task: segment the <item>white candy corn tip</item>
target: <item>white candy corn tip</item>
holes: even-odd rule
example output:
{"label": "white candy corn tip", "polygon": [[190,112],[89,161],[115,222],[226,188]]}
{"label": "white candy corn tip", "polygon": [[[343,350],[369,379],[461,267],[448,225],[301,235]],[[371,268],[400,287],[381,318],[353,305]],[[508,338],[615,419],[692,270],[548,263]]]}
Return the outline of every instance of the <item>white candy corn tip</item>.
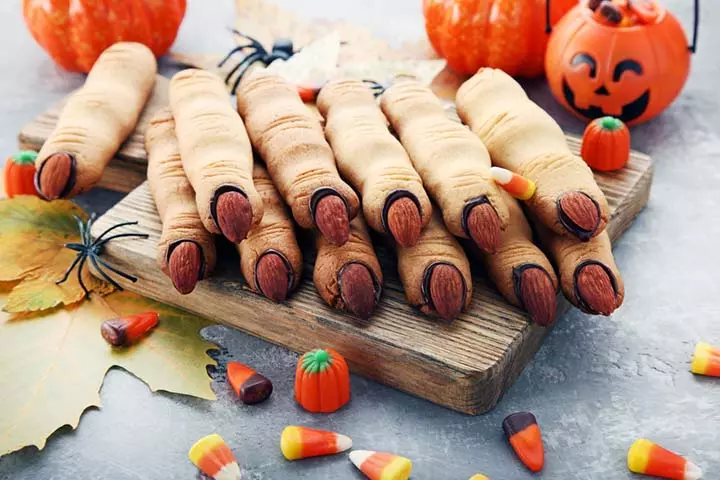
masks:
{"label": "white candy corn tip", "polygon": [[216,480],[241,480],[241,472],[239,466],[235,461],[224,466],[213,478]]}
{"label": "white candy corn tip", "polygon": [[345,435],[340,434],[336,434],[336,445],[338,453],[348,450],[352,447],[352,442],[351,438]]}
{"label": "white candy corn tip", "polygon": [[498,167],[491,167],[490,171],[491,177],[494,181],[503,185],[509,183],[512,179],[512,172],[506,169]]}
{"label": "white candy corn tip", "polygon": [[696,465],[690,461],[686,461],[685,470],[684,480],[699,480],[702,476],[702,470]]}
{"label": "white candy corn tip", "polygon": [[349,457],[352,463],[358,468],[371,456],[377,452],[365,450],[355,450],[349,453]]}

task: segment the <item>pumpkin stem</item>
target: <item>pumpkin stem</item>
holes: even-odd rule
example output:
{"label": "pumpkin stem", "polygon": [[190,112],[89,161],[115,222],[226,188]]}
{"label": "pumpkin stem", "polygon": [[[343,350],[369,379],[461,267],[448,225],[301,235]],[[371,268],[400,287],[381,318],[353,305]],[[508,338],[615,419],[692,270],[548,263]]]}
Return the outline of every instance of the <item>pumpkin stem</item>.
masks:
{"label": "pumpkin stem", "polygon": [[606,116],[599,119],[600,124],[603,129],[612,131],[621,129],[623,125],[622,121],[616,118],[610,116]]}
{"label": "pumpkin stem", "polygon": [[30,150],[25,150],[19,152],[12,157],[13,163],[20,165],[28,165],[35,164],[37,156],[37,152]]}
{"label": "pumpkin stem", "polygon": [[309,373],[320,373],[329,368],[333,361],[328,351],[323,349],[316,349],[305,354],[302,360],[302,369]]}

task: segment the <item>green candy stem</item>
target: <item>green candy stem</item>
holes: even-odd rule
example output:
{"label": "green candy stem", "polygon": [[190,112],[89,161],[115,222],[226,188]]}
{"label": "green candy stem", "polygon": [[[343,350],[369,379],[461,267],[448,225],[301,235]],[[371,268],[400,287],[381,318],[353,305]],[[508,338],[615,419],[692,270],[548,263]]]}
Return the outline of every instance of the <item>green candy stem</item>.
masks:
{"label": "green candy stem", "polygon": [[623,125],[622,121],[616,118],[610,116],[606,116],[599,119],[599,122],[603,129],[612,131],[621,129]]}
{"label": "green candy stem", "polygon": [[29,150],[25,150],[17,153],[18,154],[13,155],[12,159],[15,164],[22,165],[27,165],[34,164],[36,160],[37,156],[37,152]]}
{"label": "green candy stem", "polygon": [[302,369],[307,372],[312,373],[320,373],[329,368],[332,363],[332,358],[327,350],[322,349],[318,349],[309,352],[304,355],[302,361]]}

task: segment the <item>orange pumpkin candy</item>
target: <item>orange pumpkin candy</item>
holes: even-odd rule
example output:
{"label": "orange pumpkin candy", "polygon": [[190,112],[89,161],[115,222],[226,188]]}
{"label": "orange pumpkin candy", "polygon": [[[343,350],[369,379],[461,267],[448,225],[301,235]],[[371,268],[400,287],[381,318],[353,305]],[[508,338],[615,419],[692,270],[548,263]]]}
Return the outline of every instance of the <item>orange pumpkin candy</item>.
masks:
{"label": "orange pumpkin candy", "polygon": [[601,23],[584,0],[568,13],[555,27],[549,42],[545,60],[546,72],[551,91],[559,102],[574,114],[587,120],[605,116],[617,117],[628,125],[639,124],[659,114],[678,96],[684,85],[689,72],[691,50],[679,21],[661,5],[654,3],[652,12],[638,18],[642,23],[626,27]]}
{"label": "orange pumpkin candy", "polygon": [[8,197],[12,198],[17,195],[38,195],[34,182],[35,171],[36,171],[35,163],[37,156],[37,152],[31,151],[21,151],[7,159],[4,168],[4,178],[5,190]]}
{"label": "orange pumpkin candy", "polygon": [[297,365],[295,383],[295,399],[302,407],[311,412],[331,413],[345,405],[350,400],[350,388],[349,369],[343,357],[333,349],[316,349],[305,354],[301,357]]}
{"label": "orange pumpkin candy", "polygon": [[164,54],[173,43],[186,10],[186,0],[166,0],[162,1],[142,0],[127,0],[110,2],[98,0],[71,1],[67,0],[23,0],[23,14],[27,25],[32,35],[39,45],[63,68],[73,71],[88,72],[100,54],[109,46],[120,41],[130,41],[142,43],[149,47],[157,57]]}
{"label": "orange pumpkin candy", "polygon": [[611,117],[603,117],[592,121],[587,127],[582,138],[581,156],[592,169],[599,171],[610,171],[617,170],[625,166],[629,158],[630,148],[630,134],[627,127],[618,119]]}
{"label": "orange pumpkin candy", "polygon": [[[548,39],[546,31],[546,0],[423,0],[426,32],[435,51],[446,60],[451,69],[463,74],[474,74],[481,67],[499,68],[514,76],[534,77],[543,73],[544,54]],[[551,6],[551,22],[556,22],[576,4],[578,0],[553,0]]]}

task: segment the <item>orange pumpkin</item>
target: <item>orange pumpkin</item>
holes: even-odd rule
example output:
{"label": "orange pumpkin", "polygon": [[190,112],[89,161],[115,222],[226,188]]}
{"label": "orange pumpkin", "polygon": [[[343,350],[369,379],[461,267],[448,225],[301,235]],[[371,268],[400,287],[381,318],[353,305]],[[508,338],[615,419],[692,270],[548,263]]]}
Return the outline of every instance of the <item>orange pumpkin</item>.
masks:
{"label": "orange pumpkin", "polygon": [[[577,116],[587,120],[612,115],[629,125],[639,124],[659,114],[678,96],[689,74],[690,56],[695,44],[689,48],[682,27],[676,18],[661,5],[651,0],[637,0],[628,4],[633,8],[625,11],[620,4],[616,7],[622,14],[622,19],[617,25],[598,18],[598,8],[595,13],[584,0],[567,14],[554,28],[549,42],[545,61],[547,78],[552,92],[558,101]],[[607,8],[609,2],[602,2]]]}
{"label": "orange pumpkin", "polygon": [[99,55],[109,46],[120,41],[131,41],[143,43],[151,49],[157,57],[164,54],[173,43],[186,10],[186,0],[129,0],[110,2],[98,0],[71,1],[67,0],[23,0],[23,14],[27,25],[32,35],[40,46],[63,68],[73,71],[88,72]]}
{"label": "orange pumpkin", "polygon": [[35,163],[37,156],[37,152],[31,151],[22,151],[8,158],[6,161],[4,169],[4,179],[6,194],[10,199],[17,195],[38,195],[34,182],[35,170],[36,172]]}
{"label": "orange pumpkin", "polygon": [[346,404],[350,398],[350,383],[348,367],[343,357],[332,349],[316,349],[305,354],[301,357],[296,368],[295,391],[295,397],[297,402],[308,411],[328,413],[334,412]]}
{"label": "orange pumpkin", "polygon": [[599,171],[611,171],[623,168],[629,159],[630,149],[630,133],[623,122],[613,117],[602,117],[589,123],[584,132],[581,149],[581,156],[592,169]]}
{"label": "orange pumpkin", "polygon": [[[511,75],[529,77],[543,74],[543,61],[548,38],[546,31],[546,0],[423,0],[426,32],[435,51],[444,58],[452,69],[463,74],[474,74],[481,67],[492,67],[501,69]],[[551,5],[551,21],[556,22],[576,4],[578,0],[554,0]]]}

